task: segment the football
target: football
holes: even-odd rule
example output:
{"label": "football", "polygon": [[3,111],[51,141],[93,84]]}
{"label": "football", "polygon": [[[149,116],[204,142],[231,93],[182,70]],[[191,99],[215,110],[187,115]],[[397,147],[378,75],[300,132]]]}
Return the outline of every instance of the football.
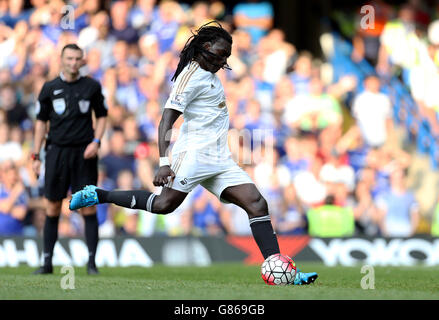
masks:
{"label": "football", "polygon": [[262,279],[269,285],[288,285],[293,283],[295,278],[296,272],[296,266],[294,261],[289,257],[285,255],[279,254],[275,254],[270,256],[262,263],[261,270]]}

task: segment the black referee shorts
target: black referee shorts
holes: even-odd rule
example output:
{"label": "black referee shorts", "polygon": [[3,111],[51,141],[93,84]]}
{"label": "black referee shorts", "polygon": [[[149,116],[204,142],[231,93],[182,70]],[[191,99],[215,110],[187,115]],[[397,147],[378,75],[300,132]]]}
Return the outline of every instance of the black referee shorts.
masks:
{"label": "black referee shorts", "polygon": [[47,148],[45,162],[45,181],[44,194],[47,199],[51,201],[60,201],[66,197],[70,186],[72,193],[82,189],[85,185],[96,185],[98,177],[98,158],[84,159],[83,154],[87,145],[71,147],[63,147],[51,144]]}

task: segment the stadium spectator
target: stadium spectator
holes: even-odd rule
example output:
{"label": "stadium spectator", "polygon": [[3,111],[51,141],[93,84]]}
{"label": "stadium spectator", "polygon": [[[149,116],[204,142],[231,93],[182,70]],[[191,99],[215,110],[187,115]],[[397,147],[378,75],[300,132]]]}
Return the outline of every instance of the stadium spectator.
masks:
{"label": "stadium spectator", "polygon": [[250,0],[244,3],[240,3],[235,6],[233,10],[233,15],[234,23],[238,28],[246,31],[250,34],[253,44],[256,44],[271,28],[273,24],[273,16],[274,14],[272,6],[270,2]]}
{"label": "stadium spectator", "polygon": [[159,47],[158,40],[156,36],[152,34],[146,34],[140,38],[138,43],[141,56],[138,62],[139,73],[146,76],[150,76],[153,75],[155,67],[155,63],[157,63],[160,57]]}
{"label": "stadium spectator", "polygon": [[293,178],[293,183],[296,190],[299,201],[301,201],[306,209],[317,206],[322,204],[327,194],[326,188],[323,182],[320,181],[319,175],[322,165],[322,160],[316,156],[313,156],[309,161],[309,168],[300,170]]}
{"label": "stadium spectator", "polygon": [[264,61],[264,77],[265,81],[273,85],[277,83],[285,74],[289,65],[296,53],[295,47],[291,44],[285,41],[285,35],[283,31],[279,29],[272,29],[259,45],[260,50],[264,52],[259,52],[260,56]]}
{"label": "stadium spectator", "polygon": [[28,22],[32,11],[28,9],[24,9],[25,1],[23,0],[17,0],[15,1],[10,0],[2,2],[7,6],[7,11],[0,15],[0,23],[3,23],[10,28],[14,28],[16,24],[20,21],[24,21]]}
{"label": "stadium spectator", "polygon": [[354,233],[354,215],[351,208],[345,208],[334,204],[335,199],[333,195],[328,195],[325,199],[324,205],[308,210],[307,214],[308,222],[308,229],[309,235],[317,237],[341,237],[352,236]]}
{"label": "stadium spectator", "polygon": [[116,1],[111,4],[110,14],[111,18],[111,24],[110,35],[119,41],[121,40],[133,45],[138,41],[138,35],[137,30],[130,25],[128,17],[129,11],[129,2],[125,1]]}
{"label": "stadium spectator", "polygon": [[353,47],[352,54],[351,56],[353,61],[358,62],[365,58],[373,67],[377,65],[380,46],[380,37],[388,20],[390,19],[393,13],[392,7],[383,0],[374,0],[368,2],[368,5],[372,6],[374,10],[374,15],[373,20],[367,21],[365,22],[372,23],[373,21],[373,27],[369,27],[365,28],[362,22],[364,19],[364,15],[360,15],[357,19],[358,20],[356,28],[356,32],[352,39]]}
{"label": "stadium spectator", "polygon": [[89,50],[86,57],[87,64],[84,66],[83,70],[84,74],[86,74],[96,79],[101,82],[103,77],[104,72],[101,67],[102,63],[102,57],[101,59],[102,54],[100,50],[96,47],[94,47]]}
{"label": "stadium spectator", "polygon": [[419,206],[413,193],[407,189],[406,182],[406,174],[402,168],[397,167],[390,173],[390,189],[383,194],[377,197],[376,201],[376,205],[379,211],[380,219],[380,228],[381,232],[384,236],[397,237],[409,237],[414,235],[419,223]]}
{"label": "stadium spectator", "polygon": [[125,145],[125,150],[127,154],[135,154],[135,151],[140,142],[140,131],[138,127],[136,119],[134,115],[128,115],[124,120],[122,126],[123,133],[126,140]]}
{"label": "stadium spectator", "polygon": [[239,207],[232,204],[222,204],[220,209],[221,211],[220,216],[223,218],[222,221],[225,231],[229,235],[248,236],[252,235],[251,229],[248,223],[248,217],[245,211]]}
{"label": "stadium spectator", "polygon": [[110,143],[110,152],[101,158],[100,162],[104,167],[109,179],[116,183],[120,172],[123,170],[127,170],[134,173],[134,160],[133,155],[127,154],[125,147],[126,140],[125,136],[123,132],[120,128],[115,128],[111,134]]}
{"label": "stadium spectator", "polygon": [[255,48],[252,44],[250,34],[244,30],[238,28],[233,34],[233,54],[236,55],[248,68],[252,64],[253,60],[254,52]]}
{"label": "stadium spectator", "polygon": [[319,173],[319,177],[321,181],[325,183],[327,192],[334,195],[335,199],[335,204],[343,206],[346,206],[347,196],[354,191],[355,185],[355,173],[353,169],[350,165],[346,163],[345,157],[338,154],[334,150],[327,159],[323,165]]}
{"label": "stadium spectator", "polygon": [[134,6],[130,8],[128,19],[131,26],[137,30],[139,35],[143,34],[148,31],[152,22],[157,16],[157,11],[155,7],[156,0],[137,0]]}
{"label": "stadium spectator", "polygon": [[157,141],[157,131],[156,129],[160,120],[160,105],[157,100],[151,100],[146,103],[143,110],[138,110],[141,115],[137,117],[138,121],[138,124],[142,140],[147,140],[145,141],[153,142]]}
{"label": "stadium spectator", "polygon": [[77,34],[83,29],[90,25],[92,17],[100,10],[101,6],[101,0],[84,0],[74,4],[74,16],[75,20],[74,27],[73,31]]}
{"label": "stadium spectator", "polygon": [[355,190],[355,201],[354,214],[357,232],[369,236],[375,236],[379,235],[379,217],[377,209],[374,202],[374,197],[375,171],[370,168],[364,168],[361,172],[361,174]]}
{"label": "stadium spectator", "polygon": [[5,160],[9,160],[18,161],[22,158],[23,153],[22,146],[18,143],[10,140],[10,127],[6,122],[0,124],[0,163]]}
{"label": "stadium spectator", "polygon": [[278,234],[283,235],[298,235],[307,233],[307,222],[304,209],[297,197],[295,189],[293,183],[284,188],[283,193],[284,205],[285,207],[280,216],[276,217],[274,221],[275,225],[275,229]]}
{"label": "stadium spectator", "polygon": [[110,27],[110,19],[108,13],[105,11],[100,11],[92,16],[91,20],[93,23],[89,27],[83,28],[78,36],[78,43],[83,44],[85,49],[89,50],[91,47],[99,49],[102,55],[101,58],[102,63],[101,64],[102,69],[105,70],[113,66],[113,47],[116,41],[113,37],[109,37]]}
{"label": "stadium spectator", "polygon": [[285,143],[285,147],[286,155],[280,160],[281,164],[287,168],[289,172],[290,176],[290,180],[294,179],[295,175],[299,172],[303,170],[307,170],[309,166],[309,162],[304,156],[303,151],[300,145],[300,138],[293,136],[291,136],[286,139]]}
{"label": "stadium spectator", "polygon": [[193,190],[193,206],[190,215],[192,223],[192,233],[195,235],[219,235],[224,233],[224,228],[222,220],[220,216],[220,204],[219,200],[203,188],[200,186]]}
{"label": "stadium spectator", "polygon": [[416,45],[412,45],[416,42],[415,27],[415,13],[412,6],[409,4],[405,4],[399,9],[397,19],[390,20],[385,25],[380,38],[381,45],[379,51],[377,67],[378,72],[384,74],[389,72],[390,68],[389,62],[404,68],[403,80],[407,85],[409,83],[407,70],[412,66],[416,58]]}
{"label": "stadium spectator", "polygon": [[287,106],[285,116],[288,123],[295,128],[304,131],[317,133],[329,127],[334,127],[335,130],[339,131],[342,121],[342,114],[339,102],[332,96],[324,92],[322,80],[316,77],[310,80],[309,85],[309,94],[296,95]]}
{"label": "stadium spectator", "polygon": [[352,113],[356,120],[366,144],[371,147],[381,147],[392,138],[393,132],[392,105],[388,96],[380,92],[380,80],[375,76],[370,76],[365,79],[364,84],[365,90],[355,97],[352,108]]}
{"label": "stadium spectator", "polygon": [[12,160],[6,160],[0,163],[0,235],[5,236],[22,235],[23,231],[23,226],[22,222],[26,215],[27,209],[27,203],[28,199],[25,190],[24,186],[20,179],[18,169]]}
{"label": "stadium spectator", "polygon": [[117,79],[117,83],[118,85],[116,90],[115,95],[116,100],[130,112],[132,113],[136,111],[138,106],[142,104],[141,98],[137,94],[137,90],[135,78],[135,71],[133,67],[129,64],[125,62],[121,62],[116,65]]}
{"label": "stadium spectator", "polygon": [[178,3],[173,1],[162,1],[159,5],[159,13],[156,19],[153,20],[148,34],[152,34],[156,36],[159,44],[160,54],[170,50],[177,34],[179,27],[179,21],[182,9]]}
{"label": "stadium spectator", "polygon": [[212,17],[210,16],[209,5],[207,2],[203,1],[198,1],[193,4],[191,9],[189,12],[188,18],[186,22],[188,25],[197,28],[201,27],[204,24],[212,20]]}
{"label": "stadium spectator", "polygon": [[[342,63],[343,73],[330,59],[321,65],[309,51],[297,52],[294,44],[287,41],[282,31],[273,27],[274,8],[268,2],[248,1],[239,4],[234,8],[221,1],[196,2],[191,6],[173,1],[140,0],[134,1],[113,1],[107,8],[101,1],[93,0],[68,2],[75,6],[75,30],[60,29],[62,1],[31,0],[0,1],[0,160],[14,158],[29,197],[24,233],[31,235],[40,230],[39,221],[44,208],[38,202],[38,182],[27,175],[25,159],[30,146],[33,127],[29,119],[35,119],[35,101],[45,81],[55,78],[61,69],[56,57],[65,43],[76,41],[86,51],[87,65],[81,69],[81,74],[100,79],[108,108],[110,133],[116,130],[116,148],[111,133],[103,137],[100,158],[106,160],[102,163],[100,184],[105,189],[113,189],[119,171],[129,169],[136,178],[134,182],[149,189],[157,161],[157,131],[162,107],[170,91],[170,79],[178,64],[180,52],[194,27],[216,16],[233,35],[232,54],[228,60],[232,70],[218,72],[224,87],[230,119],[229,140],[234,159],[249,166],[259,187],[264,188],[273,196],[273,206],[278,207],[279,193],[287,199],[296,185],[298,172],[305,187],[296,190],[296,199],[313,196],[310,186],[316,186],[315,193],[321,204],[325,194],[334,194],[337,204],[346,203],[354,208],[358,233],[372,235],[377,234],[375,200],[384,196],[390,187],[390,172],[395,163],[409,169],[410,158],[389,135],[385,123],[392,125],[393,116],[411,125],[410,139],[417,135],[421,123],[436,136],[439,131],[437,121],[438,45],[433,12],[413,1],[400,7],[398,19],[391,20],[393,7],[380,0],[371,1],[375,9],[375,29],[362,29],[353,23],[351,27],[353,49]],[[194,201],[188,197],[186,207],[162,220],[148,220],[151,214],[139,214],[133,234],[150,235],[157,233],[177,235],[190,233],[190,225],[187,213]],[[387,85],[390,75],[398,75],[399,69],[416,105],[405,119],[404,105],[388,99],[398,87]],[[272,164],[258,148],[253,148],[254,129],[271,129],[273,142],[280,162]],[[288,226],[297,216],[296,208],[287,206],[279,211],[279,228],[292,232]],[[113,214],[109,208],[98,217],[103,234],[115,235]],[[228,212],[221,202],[218,210],[231,218],[230,228],[224,221],[224,228],[230,233],[246,233],[237,226],[240,212]],[[75,220],[65,219],[65,234],[76,234]],[[357,67],[372,73],[375,66],[378,76],[366,77]],[[356,179],[352,180],[352,170],[348,169],[340,177],[338,168],[353,168]],[[313,132],[316,137],[303,139],[299,133]],[[372,64],[372,68],[365,68],[366,60]],[[425,141],[434,146],[428,135]],[[337,49],[339,59],[343,45]],[[247,132],[252,143],[247,144]],[[354,18],[356,13],[345,12]],[[123,150],[117,156],[115,149]]]}
{"label": "stadium spectator", "polygon": [[155,188],[152,182],[154,175],[154,170],[157,163],[158,155],[157,150],[157,146],[151,143],[150,145],[146,143],[141,143],[136,146],[134,153],[136,169],[136,175],[138,178],[138,182],[141,186],[141,188],[152,190]]}
{"label": "stadium spectator", "polygon": [[309,89],[310,91],[309,85],[311,80],[312,72],[312,56],[309,52],[305,51],[301,52],[294,63],[294,67],[293,71],[289,75],[295,89],[295,93],[298,95],[309,94]]}
{"label": "stadium spectator", "polygon": [[0,104],[2,109],[6,111],[6,120],[9,125],[24,125],[25,121],[29,119],[27,111],[24,106],[23,106],[17,101],[16,92],[12,85],[4,85],[0,90]]}

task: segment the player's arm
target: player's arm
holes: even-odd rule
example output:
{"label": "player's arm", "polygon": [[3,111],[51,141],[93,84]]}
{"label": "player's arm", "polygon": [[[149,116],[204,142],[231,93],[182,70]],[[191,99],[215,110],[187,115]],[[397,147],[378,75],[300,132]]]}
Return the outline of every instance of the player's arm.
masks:
{"label": "player's arm", "polygon": [[159,125],[158,132],[158,144],[160,157],[161,161],[159,170],[154,179],[152,183],[156,186],[162,186],[168,183],[168,177],[175,178],[175,173],[171,169],[168,161],[166,161],[167,157],[168,157],[167,153],[170,143],[172,128],[175,122],[182,113],[177,110],[169,108],[165,108]]}
{"label": "player's arm", "polygon": [[105,131],[107,121],[107,117],[100,117],[96,119],[94,134],[94,138],[92,142],[87,146],[85,151],[84,152],[84,159],[88,159],[96,157],[99,149],[100,143],[101,140]]}
{"label": "player's arm", "polygon": [[161,120],[159,124],[158,133],[158,145],[159,149],[160,157],[167,157],[167,151],[169,147],[170,143],[171,133],[172,128],[175,122],[179,117],[182,113],[180,111],[173,109],[165,109],[162,116]]}
{"label": "player's arm", "polygon": [[40,152],[42,146],[45,139],[46,131],[46,122],[41,120],[36,120],[35,127],[34,139],[32,155],[32,168],[34,172],[37,176],[39,176],[41,163],[39,156],[39,150]]}
{"label": "player's arm", "polygon": [[49,89],[47,83],[45,83],[42,88],[37,101],[36,100],[35,108],[36,118],[34,136],[32,156],[32,168],[35,174],[39,177],[41,162],[39,158],[39,153],[45,139],[47,130],[47,124],[50,118],[51,103],[49,93]]}
{"label": "player's arm", "polygon": [[36,120],[35,126],[34,141],[33,149],[33,153],[38,154],[41,149],[42,146],[45,139],[46,131],[46,122],[41,120]]}
{"label": "player's arm", "polygon": [[105,131],[106,126],[107,122],[107,117],[101,117],[96,119],[96,123],[94,139],[100,141],[102,138]]}
{"label": "player's arm", "polygon": [[94,132],[94,138],[92,142],[88,144],[84,152],[84,159],[88,159],[96,157],[99,151],[100,143],[106,129],[107,117],[108,112],[104,102],[104,97],[102,93],[102,89],[100,84],[96,82],[96,88],[91,100],[91,102],[96,118]]}
{"label": "player's arm", "polygon": [[153,181],[154,186],[163,186],[169,182],[169,177],[174,180],[175,174],[171,169],[169,160],[167,156],[167,152],[169,147],[172,133],[172,128],[175,122],[188,106],[202,91],[200,87],[201,80],[193,75],[197,68],[195,65],[191,65],[186,71],[179,75],[173,87],[170,95],[165,105],[158,131],[158,144],[160,156],[160,168]]}

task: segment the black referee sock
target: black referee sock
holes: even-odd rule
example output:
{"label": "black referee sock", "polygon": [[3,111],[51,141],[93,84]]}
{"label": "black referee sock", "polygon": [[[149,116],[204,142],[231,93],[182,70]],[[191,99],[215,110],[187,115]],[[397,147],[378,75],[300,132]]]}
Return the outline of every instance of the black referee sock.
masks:
{"label": "black referee sock", "polygon": [[96,213],[88,215],[84,215],[85,225],[85,237],[87,245],[89,252],[89,260],[88,262],[89,266],[95,266],[95,258],[98,241],[99,238],[98,233],[98,222]]}
{"label": "black referee sock", "polygon": [[59,216],[54,217],[50,217],[46,215],[43,238],[44,247],[43,252],[44,250],[44,266],[48,267],[52,265],[52,259],[54,247],[58,237],[58,228]]}
{"label": "black referee sock", "polygon": [[145,210],[152,212],[152,206],[153,200],[156,195],[150,192],[143,190],[112,191],[108,191],[101,189],[97,188],[96,190],[99,202],[100,203],[112,203],[122,207],[134,209],[138,209]]}
{"label": "black referee sock", "polygon": [[250,218],[250,225],[252,232],[254,238],[264,258],[265,259],[271,255],[278,253],[280,253],[280,251],[276,235],[273,229],[271,222],[270,215],[263,216]]}

